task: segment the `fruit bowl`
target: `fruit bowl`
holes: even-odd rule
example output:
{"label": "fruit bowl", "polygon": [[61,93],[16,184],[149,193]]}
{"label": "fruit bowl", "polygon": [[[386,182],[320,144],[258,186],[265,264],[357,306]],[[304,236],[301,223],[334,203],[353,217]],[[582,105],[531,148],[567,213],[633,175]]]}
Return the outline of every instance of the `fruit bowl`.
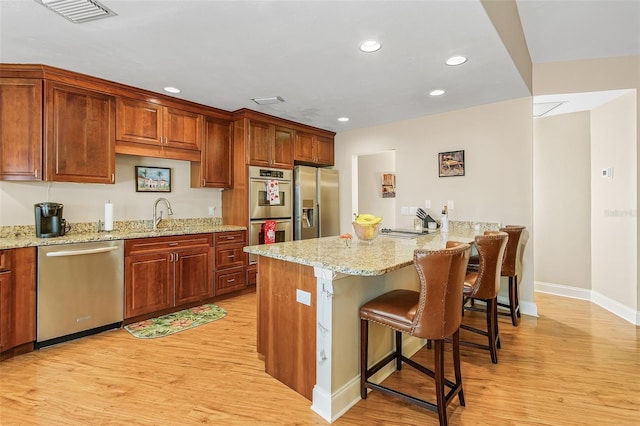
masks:
{"label": "fruit bowl", "polygon": [[382,225],[381,221],[375,224],[364,224],[352,222],[353,227],[356,235],[359,240],[365,242],[370,243],[377,238],[380,232]]}

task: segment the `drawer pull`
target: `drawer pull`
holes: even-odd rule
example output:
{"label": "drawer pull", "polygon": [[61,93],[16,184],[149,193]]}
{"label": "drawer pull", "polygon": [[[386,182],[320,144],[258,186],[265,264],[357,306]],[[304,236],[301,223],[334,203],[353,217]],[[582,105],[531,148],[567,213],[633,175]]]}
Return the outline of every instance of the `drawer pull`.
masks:
{"label": "drawer pull", "polygon": [[234,258],[236,256],[234,255],[229,255],[226,257],[230,258]]}
{"label": "drawer pull", "polygon": [[227,283],[231,283],[235,282],[235,279],[229,279],[228,278]]}
{"label": "drawer pull", "polygon": [[172,242],[167,245],[172,246],[176,246],[180,244],[176,242]]}

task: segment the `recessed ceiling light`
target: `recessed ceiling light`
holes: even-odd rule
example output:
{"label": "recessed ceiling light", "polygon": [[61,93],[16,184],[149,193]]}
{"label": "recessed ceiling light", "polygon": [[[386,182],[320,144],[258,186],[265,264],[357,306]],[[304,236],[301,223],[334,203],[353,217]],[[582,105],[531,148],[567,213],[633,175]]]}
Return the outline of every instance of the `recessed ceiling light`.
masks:
{"label": "recessed ceiling light", "polygon": [[176,94],[181,92],[181,90],[177,88],[169,86],[163,88],[167,92]]}
{"label": "recessed ceiling light", "polygon": [[432,96],[440,96],[446,93],[445,90],[439,89],[435,89],[437,90],[433,90],[430,92],[428,93]]}
{"label": "recessed ceiling light", "polygon": [[466,62],[467,58],[463,56],[452,56],[446,60],[446,64],[450,66],[455,66],[460,65]]}
{"label": "recessed ceiling light", "polygon": [[376,40],[365,40],[367,41],[363,41],[360,45],[360,50],[367,53],[375,52],[381,48],[381,43]]}
{"label": "recessed ceiling light", "polygon": [[349,120],[349,118],[347,117],[342,117],[338,118],[338,121],[343,122],[348,122]]}
{"label": "recessed ceiling light", "polygon": [[278,96],[273,96],[271,97],[260,97],[252,98],[252,99],[256,104],[261,105],[276,104],[285,102],[285,101],[282,97]]}

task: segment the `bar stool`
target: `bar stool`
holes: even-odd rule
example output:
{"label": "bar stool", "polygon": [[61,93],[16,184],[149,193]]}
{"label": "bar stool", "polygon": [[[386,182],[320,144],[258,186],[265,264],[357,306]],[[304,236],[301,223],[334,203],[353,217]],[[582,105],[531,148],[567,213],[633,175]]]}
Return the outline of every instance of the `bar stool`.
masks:
{"label": "bar stool", "polygon": [[[360,387],[362,400],[367,398],[367,388],[374,389],[395,396],[429,410],[438,412],[440,425],[447,425],[446,408],[457,394],[461,406],[465,406],[460,367],[459,330],[462,314],[460,305],[470,249],[468,244],[448,242],[446,250],[423,250],[419,249],[414,251],[414,264],[420,280],[420,291],[400,289],[383,294],[364,304],[360,309],[361,326]],[[370,381],[369,378],[389,363],[395,360],[397,370],[401,370],[403,362],[435,380],[436,396],[436,403],[430,402]],[[370,321],[395,330],[395,351],[372,366],[368,368],[368,329]],[[429,369],[402,355],[402,332],[423,339],[429,339],[435,343],[434,354],[434,370]],[[448,380],[444,374],[444,338],[452,338],[455,382]],[[450,389],[445,395],[445,387]]]}
{"label": "bar stool", "polygon": [[[465,278],[463,307],[465,309],[486,312],[486,331],[469,325],[462,322],[460,328],[488,337],[488,344],[481,344],[473,341],[461,340],[460,344],[487,350],[490,352],[492,363],[498,363],[497,350],[500,346],[500,342],[497,315],[497,298],[500,288],[501,267],[508,236],[507,232],[485,231],[484,235],[475,236],[475,244],[477,248],[479,260],[478,271],[468,272]],[[485,309],[479,308],[473,303],[471,307],[466,307],[467,303],[476,300],[481,300],[485,302]]]}
{"label": "bar stool", "polygon": [[510,311],[506,312],[498,311],[499,315],[510,316],[513,326],[518,326],[520,318],[519,291],[518,286],[519,282],[519,278],[522,274],[523,255],[528,239],[528,232],[524,226],[508,225],[500,229],[501,232],[506,232],[509,236],[502,264],[501,277],[508,277],[508,283],[509,299],[508,303],[498,303],[498,306],[506,308]]}

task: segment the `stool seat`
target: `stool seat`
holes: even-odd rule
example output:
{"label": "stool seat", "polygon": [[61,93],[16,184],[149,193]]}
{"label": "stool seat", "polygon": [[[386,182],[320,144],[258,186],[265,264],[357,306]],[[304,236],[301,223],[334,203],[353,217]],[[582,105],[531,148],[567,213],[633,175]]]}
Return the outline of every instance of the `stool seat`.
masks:
{"label": "stool seat", "polygon": [[400,289],[391,291],[380,296],[367,303],[360,312],[361,319],[374,322],[391,327],[406,333],[411,333],[419,299],[420,293],[416,291]]}

